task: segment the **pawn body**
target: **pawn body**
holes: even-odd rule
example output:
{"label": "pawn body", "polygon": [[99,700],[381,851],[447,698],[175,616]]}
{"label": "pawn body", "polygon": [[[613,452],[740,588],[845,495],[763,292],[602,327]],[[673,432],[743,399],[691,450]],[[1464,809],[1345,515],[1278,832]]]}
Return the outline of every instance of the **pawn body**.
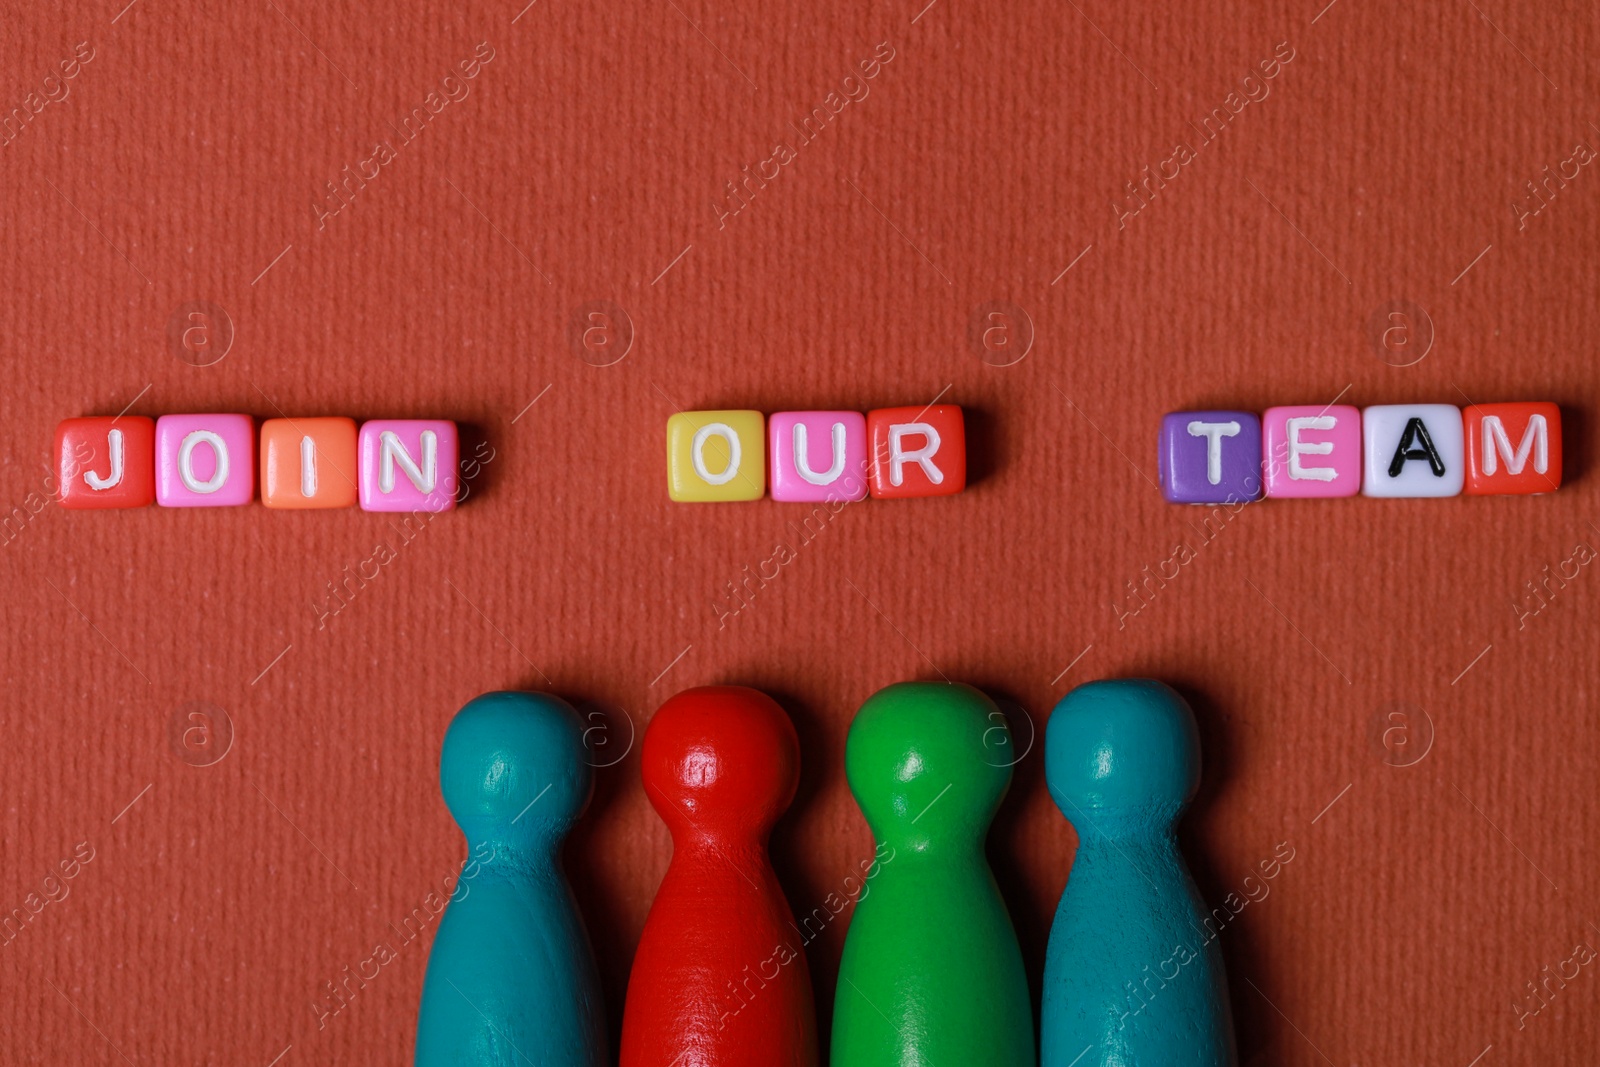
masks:
{"label": "pawn body", "polygon": [[1046,731],[1046,776],[1053,798],[1079,834],[1078,850],[1050,934],[1044,980],[1041,1034],[1041,1067],[1235,1067],[1237,1059],[1224,967],[1219,945],[1206,926],[1207,912],[1174,839],[1175,824],[1198,788],[1200,768],[1198,733],[1191,709],[1177,692],[1154,680],[1098,681],[1075,689],[1057,705]]}
{"label": "pawn body", "polygon": [[942,683],[906,683],[885,688],[867,701],[851,726],[846,753],[847,774],[852,791],[874,833],[880,866],[869,893],[860,898],[847,932],[836,998],[831,1062],[834,1067],[1032,1067],[1035,1061],[1031,1003],[1017,937],[985,856],[985,836],[1011,778],[1010,764],[997,754],[1011,751],[1009,743],[993,743],[1006,722],[992,701],[972,687]]}
{"label": "pawn body", "polygon": [[814,1006],[803,942],[768,856],[767,839],[774,824],[792,800],[798,784],[798,743],[792,722],[774,700],[755,690],[732,686],[691,689],[669,699],[651,721],[642,743],[642,774],[648,798],[673,835],[673,857],[649,912],[630,974],[622,1036],[620,1067],[816,1067],[818,1061]]}
{"label": "pawn body", "polygon": [[587,935],[559,861],[560,842],[588,802],[593,786],[580,717],[558,698],[538,694],[501,692],[480,696],[462,707],[446,733],[441,754],[441,787],[448,807],[463,831],[473,860],[440,921],[430,952],[418,1020],[415,1061],[418,1067],[511,1067],[532,1062],[545,1067],[602,1067],[607,1061],[604,1015],[595,964]]}

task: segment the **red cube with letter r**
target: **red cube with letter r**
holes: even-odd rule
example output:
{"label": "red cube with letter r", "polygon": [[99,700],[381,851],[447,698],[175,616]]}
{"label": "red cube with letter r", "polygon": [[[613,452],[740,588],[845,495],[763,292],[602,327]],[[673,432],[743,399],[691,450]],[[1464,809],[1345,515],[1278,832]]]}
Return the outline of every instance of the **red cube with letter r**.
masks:
{"label": "red cube with letter r", "polygon": [[960,406],[936,405],[869,410],[866,417],[871,454],[869,490],[873,498],[892,499],[952,495],[962,492],[966,483],[966,457],[963,413]]}

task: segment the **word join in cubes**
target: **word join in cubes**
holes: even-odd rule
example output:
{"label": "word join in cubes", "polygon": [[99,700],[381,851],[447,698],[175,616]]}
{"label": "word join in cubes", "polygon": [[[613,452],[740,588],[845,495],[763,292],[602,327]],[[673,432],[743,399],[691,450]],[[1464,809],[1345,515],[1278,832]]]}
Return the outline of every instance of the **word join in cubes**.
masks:
{"label": "word join in cubes", "polygon": [[1470,405],[1408,404],[1370,406],[1363,409],[1342,405],[1273,407],[1261,415],[1235,410],[1184,411],[1166,414],[1160,427],[1158,461],[1161,488],[1169,502],[1208,505],[1247,502],[1262,498],[1318,498],[1360,495],[1387,498],[1550,493],[1560,487],[1562,472],[1561,412],[1553,402]]}
{"label": "word join in cubes", "polygon": [[876,409],[865,413],[837,410],[780,412],[766,418],[756,410],[717,410],[678,412],[667,423],[668,490],[671,500],[687,502],[754,501],[770,492],[773,500],[797,502],[848,502],[870,497],[882,499],[942,496],[960,493],[966,486],[966,448],[962,408],[951,404]]}
{"label": "word join in cubes", "polygon": [[441,512],[455,507],[459,448],[456,424],[445,420],[373,420],[359,424],[347,417],[283,418],[262,421],[258,437],[252,416],[241,414],[184,414],[159,417],[72,418],[58,425],[54,448],[62,507],[77,509],[128,508],[156,503],[165,507],[219,507],[247,505],[256,497],[258,471],[260,499],[268,508],[315,509],[359,507],[372,512]]}

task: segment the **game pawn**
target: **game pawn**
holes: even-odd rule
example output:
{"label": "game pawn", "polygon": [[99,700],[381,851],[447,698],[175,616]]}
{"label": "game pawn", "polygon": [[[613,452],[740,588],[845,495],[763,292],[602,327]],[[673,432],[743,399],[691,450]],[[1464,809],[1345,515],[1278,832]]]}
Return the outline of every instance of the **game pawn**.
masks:
{"label": "game pawn", "polygon": [[604,1014],[591,946],[558,857],[563,838],[587,804],[593,787],[580,716],[562,700],[541,694],[498,692],[477,697],[460,710],[445,734],[440,762],[440,783],[445,802],[466,837],[469,859],[434,936],[424,981],[416,1038],[416,1067],[512,1067],[536,1062],[542,1067],[603,1067],[607,1060]]}
{"label": "game pawn", "polygon": [[818,1059],[814,1006],[803,942],[767,853],[768,835],[795,795],[799,771],[798,741],[792,722],[771,697],[741,686],[690,689],[669,699],[650,721],[642,745],[642,777],[649,800],[672,833],[673,854],[646,921],[629,980],[622,1035],[621,1067],[816,1067]]}
{"label": "game pawn", "polygon": [[1050,935],[1044,979],[1041,1038],[1041,1067],[1234,1067],[1237,1061],[1223,960],[1214,934],[1207,934],[1205,906],[1176,845],[1175,824],[1196,793],[1201,772],[1197,726],[1187,702],[1168,686],[1148,679],[1092,682],[1073,690],[1057,705],[1046,730],[1046,775],[1051,795],[1078,832],[1078,848]]}
{"label": "game pawn", "polygon": [[1033,1067],[1035,1051],[1031,1002],[1017,938],[985,855],[986,833],[1011,780],[1011,746],[1004,718],[990,698],[966,685],[943,683],[906,683],[888,687],[869,699],[853,721],[847,741],[846,765],[849,784],[877,842],[878,872],[858,903],[847,932],[836,995],[831,1064],[835,1067],[884,1067],[913,1064],[928,1067]]}

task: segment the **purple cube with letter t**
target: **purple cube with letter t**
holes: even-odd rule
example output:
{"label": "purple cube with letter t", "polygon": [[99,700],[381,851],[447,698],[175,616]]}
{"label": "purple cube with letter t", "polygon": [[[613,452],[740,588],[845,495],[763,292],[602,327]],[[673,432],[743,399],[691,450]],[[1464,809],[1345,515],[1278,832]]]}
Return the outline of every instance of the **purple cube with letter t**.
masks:
{"label": "purple cube with letter t", "polygon": [[1158,444],[1159,482],[1168,502],[1205,505],[1257,501],[1262,495],[1262,434],[1259,416],[1249,412],[1225,410],[1173,412],[1163,417]]}

